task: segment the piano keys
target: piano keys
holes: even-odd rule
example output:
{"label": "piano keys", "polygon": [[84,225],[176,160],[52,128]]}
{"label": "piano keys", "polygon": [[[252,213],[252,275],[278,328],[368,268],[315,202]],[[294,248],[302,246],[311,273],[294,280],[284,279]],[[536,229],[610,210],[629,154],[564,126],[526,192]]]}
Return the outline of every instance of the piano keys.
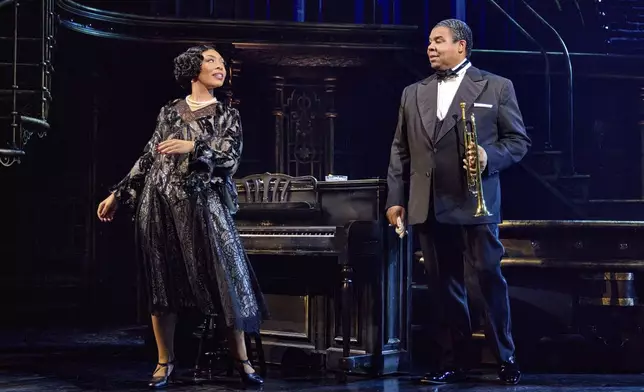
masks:
{"label": "piano keys", "polygon": [[284,242],[288,242],[288,247],[283,247],[279,249],[279,255],[308,255],[312,256],[331,255],[337,255],[338,241],[343,241],[345,237],[344,227],[320,226],[303,227],[293,226],[263,227],[254,227],[242,227],[243,232],[241,234],[248,254],[270,254],[274,252],[276,243]]}
{"label": "piano keys", "polygon": [[249,176],[236,180],[240,206],[236,219],[241,238],[258,277],[274,318],[266,322],[261,332],[267,361],[281,364],[288,350],[299,350],[321,359],[327,370],[336,371],[341,379],[352,373],[381,375],[399,372],[408,364],[409,327],[412,244],[409,236],[400,240],[385,219],[386,182],[379,179],[321,182],[311,176],[293,177],[287,175],[266,173]]}

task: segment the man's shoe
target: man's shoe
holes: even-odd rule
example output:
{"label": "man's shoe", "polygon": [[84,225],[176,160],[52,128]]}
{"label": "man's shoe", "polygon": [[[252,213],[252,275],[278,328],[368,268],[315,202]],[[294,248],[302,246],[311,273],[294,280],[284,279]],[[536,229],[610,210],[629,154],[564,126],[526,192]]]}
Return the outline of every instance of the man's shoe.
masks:
{"label": "man's shoe", "polygon": [[420,381],[421,384],[450,384],[455,383],[462,382],[466,380],[466,372],[461,369],[453,369],[439,372],[431,373],[426,374]]}
{"label": "man's shoe", "polygon": [[498,376],[501,382],[508,385],[514,385],[518,384],[521,378],[521,373],[518,365],[514,356],[511,356],[508,361],[502,362],[498,372]]}

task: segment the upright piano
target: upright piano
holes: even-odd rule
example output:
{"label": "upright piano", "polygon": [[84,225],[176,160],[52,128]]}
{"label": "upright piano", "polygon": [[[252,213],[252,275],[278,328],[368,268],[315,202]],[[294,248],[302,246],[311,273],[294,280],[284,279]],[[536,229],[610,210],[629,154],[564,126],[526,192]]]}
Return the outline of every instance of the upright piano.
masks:
{"label": "upright piano", "polygon": [[413,250],[410,236],[399,238],[387,223],[385,217],[386,181],[379,179],[350,180],[333,182],[319,181],[312,176],[294,177],[282,174],[263,173],[236,179],[240,207],[236,215],[238,229],[267,301],[272,318],[264,323],[261,332],[266,362],[281,363],[289,351],[295,350],[320,359],[326,370],[335,371],[341,380],[349,374],[384,375],[404,371],[408,365],[411,268]]}

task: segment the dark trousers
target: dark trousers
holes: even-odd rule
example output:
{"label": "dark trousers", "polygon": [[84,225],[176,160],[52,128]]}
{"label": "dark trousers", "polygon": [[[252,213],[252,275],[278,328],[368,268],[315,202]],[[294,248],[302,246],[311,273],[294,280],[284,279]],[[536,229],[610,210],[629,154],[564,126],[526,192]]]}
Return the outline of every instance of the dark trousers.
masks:
{"label": "dark trousers", "polygon": [[451,368],[468,368],[469,357],[468,352],[472,332],[466,285],[466,271],[470,270],[472,279],[479,289],[480,298],[486,318],[486,337],[498,361],[506,361],[514,354],[515,348],[511,333],[511,318],[507,283],[501,272],[500,264],[504,249],[498,237],[498,225],[492,224],[463,226],[442,224],[436,221],[431,212],[426,223],[415,226],[428,273],[431,305],[427,308],[431,315],[431,338],[439,349],[440,357],[438,366],[444,369]]}

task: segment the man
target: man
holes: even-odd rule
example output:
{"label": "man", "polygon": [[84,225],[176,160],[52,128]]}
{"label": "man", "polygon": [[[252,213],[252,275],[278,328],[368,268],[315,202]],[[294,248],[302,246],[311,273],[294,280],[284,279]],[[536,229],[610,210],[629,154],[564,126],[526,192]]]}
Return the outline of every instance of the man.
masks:
{"label": "man", "polygon": [[[424,80],[406,87],[402,94],[398,123],[392,145],[388,175],[387,217],[390,224],[398,226],[414,225],[427,267],[434,282],[429,288],[436,290],[438,309],[434,306],[430,310],[439,320],[441,355],[441,371],[427,374],[420,382],[438,384],[463,381],[466,377],[466,347],[471,335],[471,325],[464,280],[465,262],[471,266],[482,293],[488,327],[486,335],[499,362],[499,378],[505,384],[518,384],[521,374],[514,355],[507,283],[499,269],[504,249],[498,238],[501,199],[499,173],[522,159],[531,143],[526,133],[511,80],[475,68],[469,61],[473,43],[471,29],[461,20],[449,19],[438,23],[431,32],[427,52],[435,74]],[[476,165],[470,154],[476,150],[473,144],[465,151],[460,102],[466,102],[466,118],[474,112],[478,137],[478,150],[484,197],[490,216],[474,217],[476,198],[467,190],[466,171],[474,174]],[[409,190],[409,201],[404,197]]]}

